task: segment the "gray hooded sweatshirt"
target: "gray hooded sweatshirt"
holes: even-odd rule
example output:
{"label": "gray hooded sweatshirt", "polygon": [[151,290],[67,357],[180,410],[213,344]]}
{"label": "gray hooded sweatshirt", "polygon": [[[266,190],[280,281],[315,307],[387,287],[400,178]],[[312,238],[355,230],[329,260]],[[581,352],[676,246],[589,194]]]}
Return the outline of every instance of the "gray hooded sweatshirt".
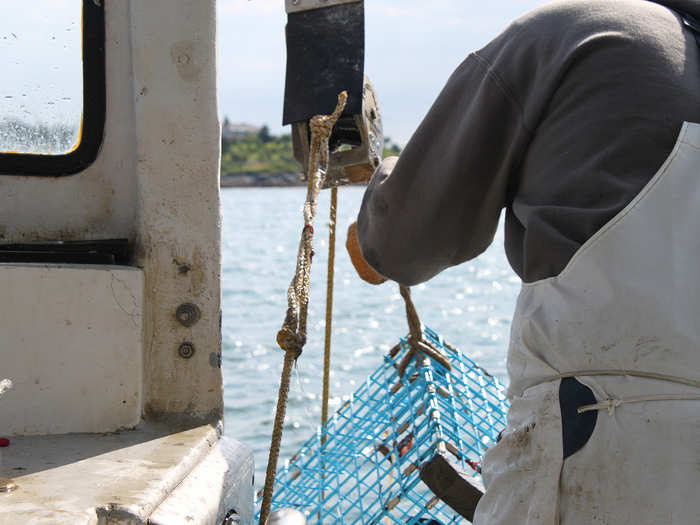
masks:
{"label": "gray hooded sweatshirt", "polygon": [[363,255],[376,270],[401,284],[412,285],[429,279],[442,270],[480,255],[492,242],[502,208],[506,208],[505,249],[511,266],[524,281],[531,282],[559,274],[582,244],[627,205],[648,182],[672,150],[683,121],[700,122],[700,55],[693,33],[684,29],[678,16],[661,3],[700,18],[700,0],[568,0],[546,4],[513,22],[503,33],[481,50],[473,53],[457,68],[398,159],[386,159],[369,182],[358,218],[358,232]]}

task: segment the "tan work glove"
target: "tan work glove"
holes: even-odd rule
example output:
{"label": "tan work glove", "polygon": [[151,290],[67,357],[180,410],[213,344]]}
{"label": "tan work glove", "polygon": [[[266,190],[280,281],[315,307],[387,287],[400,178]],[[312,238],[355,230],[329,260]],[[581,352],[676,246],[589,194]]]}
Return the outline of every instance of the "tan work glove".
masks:
{"label": "tan work glove", "polygon": [[385,282],[387,278],[375,271],[366,261],[360,249],[357,231],[357,223],[355,220],[349,227],[347,232],[346,249],[350,257],[352,263],[360,278],[369,283],[375,285]]}

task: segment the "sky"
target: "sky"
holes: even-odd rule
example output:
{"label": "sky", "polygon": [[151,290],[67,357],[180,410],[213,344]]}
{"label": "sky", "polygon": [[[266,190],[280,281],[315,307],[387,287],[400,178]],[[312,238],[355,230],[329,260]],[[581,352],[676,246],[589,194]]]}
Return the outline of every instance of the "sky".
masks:
{"label": "sky", "polygon": [[16,118],[31,122],[64,122],[73,126],[79,126],[82,107],[82,91],[81,0],[33,0],[32,8],[14,9],[11,16],[0,17],[0,57],[3,73],[0,85],[0,118]]}
{"label": "sky", "polygon": [[[472,51],[480,48],[504,29],[510,21],[542,3],[538,0],[501,0],[494,2],[479,0],[365,0],[366,37],[365,54],[365,71],[372,80],[379,99],[386,134],[399,144],[404,145],[456,66]],[[80,53],[80,11],[83,0],[33,0],[31,9],[17,9],[11,17],[0,17],[0,57],[13,57],[3,62],[5,74],[0,90],[0,115],[5,118],[17,117],[27,121],[63,122],[78,126],[82,104],[82,91]],[[284,0],[217,0],[219,104],[220,114],[233,121],[268,126],[273,133],[289,132],[281,127],[286,57]]]}
{"label": "sky", "polygon": [[[494,2],[479,0],[365,0],[365,72],[371,78],[378,96],[383,119],[385,135],[402,145],[408,140],[453,71],[472,51],[479,49],[496,36],[514,19],[543,3],[535,0],[501,0]],[[286,17],[283,0],[218,0],[218,63],[220,113],[233,121],[268,126],[273,133],[289,132],[281,127],[286,55],[284,32]]]}

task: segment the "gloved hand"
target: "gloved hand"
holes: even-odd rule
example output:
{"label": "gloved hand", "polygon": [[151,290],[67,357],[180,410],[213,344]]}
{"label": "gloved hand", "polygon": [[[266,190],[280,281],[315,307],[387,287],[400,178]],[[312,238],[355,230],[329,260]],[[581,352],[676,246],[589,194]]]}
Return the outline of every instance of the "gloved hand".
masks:
{"label": "gloved hand", "polygon": [[348,228],[346,244],[346,249],[350,257],[352,263],[360,278],[369,283],[376,285],[385,282],[387,278],[375,271],[366,261],[360,249],[357,231],[357,222],[353,222]]}

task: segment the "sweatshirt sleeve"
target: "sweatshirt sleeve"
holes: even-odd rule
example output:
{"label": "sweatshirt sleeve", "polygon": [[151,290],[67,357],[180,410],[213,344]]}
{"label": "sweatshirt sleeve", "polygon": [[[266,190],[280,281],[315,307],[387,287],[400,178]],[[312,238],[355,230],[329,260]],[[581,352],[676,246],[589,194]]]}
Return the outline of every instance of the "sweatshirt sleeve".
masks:
{"label": "sweatshirt sleeve", "polygon": [[486,60],[477,54],[471,54],[454,72],[399,158],[385,159],[373,176],[365,193],[358,219],[358,234],[362,253],[371,266],[380,273],[404,285],[413,285],[427,280],[446,268],[474,258],[484,251],[493,240],[501,210],[506,204],[511,174],[522,153],[529,134],[524,125],[522,109]]}

